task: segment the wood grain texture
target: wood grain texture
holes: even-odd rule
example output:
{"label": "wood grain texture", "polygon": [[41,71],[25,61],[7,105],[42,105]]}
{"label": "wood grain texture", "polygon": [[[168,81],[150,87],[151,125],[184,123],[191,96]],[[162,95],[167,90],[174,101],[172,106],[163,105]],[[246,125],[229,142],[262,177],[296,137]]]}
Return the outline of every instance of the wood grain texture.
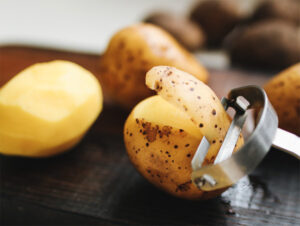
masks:
{"label": "wood grain texture", "polygon": [[[114,106],[104,105],[104,111],[81,143],[71,151],[62,155],[47,159],[29,159],[0,156],[0,225],[7,225],[131,225],[135,224],[144,225],[293,225],[300,225],[300,168],[299,161],[276,150],[272,150],[251,176],[243,179],[220,197],[205,202],[187,201],[172,197],[155,188],[139,175],[130,163],[126,154],[123,142],[122,131],[123,125],[128,113]],[[1,47],[0,52],[0,85],[23,68],[35,62],[45,61],[59,58],[75,61],[93,72],[96,68],[96,63],[100,56],[74,53],[68,53],[20,47]],[[252,83],[261,84],[269,77],[264,77],[256,73],[244,73],[236,69],[235,71],[212,71],[210,84],[217,92],[219,96],[226,94],[231,87]]]}

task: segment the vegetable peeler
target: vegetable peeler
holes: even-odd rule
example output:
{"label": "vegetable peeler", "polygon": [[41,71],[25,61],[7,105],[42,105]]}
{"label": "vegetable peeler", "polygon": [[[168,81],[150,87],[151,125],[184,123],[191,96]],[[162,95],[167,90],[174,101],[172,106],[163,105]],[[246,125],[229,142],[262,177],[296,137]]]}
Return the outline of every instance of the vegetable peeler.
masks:
{"label": "vegetable peeler", "polygon": [[[208,165],[201,167],[210,145],[207,139],[203,137],[192,160],[191,164],[193,169],[192,178],[193,183],[200,189],[204,191],[209,191],[222,189],[231,186],[244,176],[250,174],[257,166],[268,152],[272,146],[287,153],[292,155],[300,160],[300,137],[279,128],[278,127],[278,118],[276,113],[268,99],[267,95],[263,89],[257,86],[247,86],[236,88],[230,91],[227,98],[222,98],[221,102],[226,111],[230,107],[235,110],[235,114],[227,133],[213,164]],[[256,126],[242,147],[236,153],[232,154],[237,141],[247,117],[248,110],[255,109],[258,114],[256,121]]]}

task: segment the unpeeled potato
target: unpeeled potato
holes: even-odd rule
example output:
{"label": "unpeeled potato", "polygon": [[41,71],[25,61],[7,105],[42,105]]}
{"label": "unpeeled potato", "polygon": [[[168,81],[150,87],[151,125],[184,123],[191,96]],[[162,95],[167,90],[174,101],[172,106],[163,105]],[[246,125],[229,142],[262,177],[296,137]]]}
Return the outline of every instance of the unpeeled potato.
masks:
{"label": "unpeeled potato", "polygon": [[45,157],[57,154],[66,151],[78,143],[89,128],[97,118],[102,109],[102,94],[101,87],[97,79],[89,71],[74,63],[60,60],[43,63],[39,63],[31,66],[22,71],[1,88],[0,93],[0,153],[7,155],[14,155],[32,157]]}
{"label": "unpeeled potato", "polygon": [[173,37],[163,30],[155,25],[141,23],[136,25],[130,26],[123,29],[113,36],[104,54],[100,60],[100,80],[106,92],[119,104],[128,109],[132,108],[135,104],[154,93],[145,87],[145,73],[154,66],[161,65],[169,65],[186,71],[203,81],[206,82],[208,77],[207,72],[188,51],[183,48]]}
{"label": "unpeeled potato", "polygon": [[[177,69],[169,67],[159,66],[152,69],[147,73],[146,80],[147,85],[158,92],[159,96],[151,97],[141,102],[134,108],[126,121],[124,128],[124,139],[127,152],[131,161],[140,173],[149,181],[156,186],[175,196],[188,199],[205,199],[214,197],[225,190],[220,190],[208,193],[198,189],[191,181],[191,161],[204,134],[211,144],[211,146],[203,164],[208,164],[213,162],[216,156],[228,129],[231,121],[221,104],[219,100],[211,89],[193,76]],[[244,143],[241,136],[235,149],[236,150]]]}
{"label": "unpeeled potato", "polygon": [[279,119],[279,127],[286,130],[296,134],[300,137],[300,62],[283,71],[269,81],[264,87],[269,99],[276,111],[278,115]]}

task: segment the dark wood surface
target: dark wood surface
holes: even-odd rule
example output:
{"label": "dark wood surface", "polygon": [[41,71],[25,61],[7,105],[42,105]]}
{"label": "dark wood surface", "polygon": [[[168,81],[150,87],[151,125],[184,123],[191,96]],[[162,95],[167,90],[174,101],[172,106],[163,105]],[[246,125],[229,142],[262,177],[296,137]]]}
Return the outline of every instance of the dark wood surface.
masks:
{"label": "dark wood surface", "polygon": [[[172,197],[155,188],[139,175],[129,162],[123,143],[122,132],[123,125],[128,113],[111,105],[105,105],[104,110],[96,122],[81,143],[72,150],[62,155],[46,159],[30,159],[0,156],[0,225],[130,225],[134,224],[145,225],[179,224],[184,225],[300,225],[300,168],[299,161],[287,155],[276,150],[272,150],[252,175],[241,180],[238,184],[231,188],[220,197],[206,201],[187,201]],[[71,60],[80,64],[96,74],[99,56],[50,50],[37,49],[24,47],[0,47],[0,86],[19,71],[32,63],[57,59]],[[220,96],[224,95],[233,87],[246,84],[262,84],[269,78],[262,73],[252,72],[247,73],[237,70],[211,71],[211,77],[210,84]]]}

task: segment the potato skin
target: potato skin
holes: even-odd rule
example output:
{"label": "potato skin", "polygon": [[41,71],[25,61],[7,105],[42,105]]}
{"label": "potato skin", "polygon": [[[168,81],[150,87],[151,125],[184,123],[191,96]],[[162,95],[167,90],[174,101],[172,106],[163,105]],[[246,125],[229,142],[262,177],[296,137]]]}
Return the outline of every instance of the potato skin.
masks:
{"label": "potato skin", "polygon": [[255,22],[264,20],[275,19],[283,20],[287,22],[295,25],[298,26],[300,25],[300,14],[299,16],[300,9],[300,5],[298,0],[264,0],[258,7],[255,11],[251,19],[251,22]]}
{"label": "potato skin", "polygon": [[[190,117],[190,119],[199,129],[211,144],[207,154],[207,156],[216,156],[221,146],[231,122],[230,118],[224,109],[220,101],[214,92],[206,85],[189,74],[175,68],[166,66],[156,66],[147,72],[146,79],[146,83],[149,88],[156,91],[159,95],[185,113]],[[239,145],[243,138],[241,136],[237,145]]]}
{"label": "potato skin", "polygon": [[201,26],[207,36],[207,41],[210,46],[216,46],[220,45],[225,37],[237,24],[241,22],[244,16],[241,12],[236,2],[229,0],[207,0],[199,2],[192,11],[190,16],[192,20]]}
{"label": "potato skin", "polygon": [[[223,192],[225,190],[220,190],[206,193],[198,189],[191,181],[191,161],[204,134],[211,145],[205,158],[204,164],[213,163],[223,141],[231,121],[229,117],[217,97],[211,89],[193,76],[189,74],[172,67],[164,66],[157,66],[148,71],[146,77],[146,83],[149,88],[156,91],[159,95],[147,99],[138,104],[133,110],[126,121],[124,129],[124,139],[127,152],[131,161],[140,173],[150,182],[156,186],[175,196],[187,199],[206,199],[214,197]],[[243,145],[243,139],[241,135],[234,151]],[[160,100],[154,104],[150,105],[148,104],[159,96]]]}
{"label": "potato skin", "polygon": [[205,35],[203,31],[200,26],[190,20],[186,19],[185,17],[181,17],[175,14],[159,12],[158,13],[154,13],[148,16],[144,21],[158,26],[164,29],[176,38],[176,40],[180,43],[186,48],[191,51],[195,51],[203,46],[205,42]]}
{"label": "potato skin", "polygon": [[280,73],[268,82],[264,87],[269,99],[276,111],[278,115],[279,119],[279,127],[286,130],[296,134],[300,137],[300,63],[298,63],[290,67]]}
{"label": "potato skin", "polygon": [[274,69],[282,69],[292,65],[300,61],[300,37],[299,32],[296,27],[286,22],[278,20],[270,20],[261,22],[255,23],[241,30],[233,39],[229,41],[229,49],[232,62],[238,64],[247,66],[251,66]]}
{"label": "potato skin", "polygon": [[[181,128],[177,128],[170,125],[150,122],[143,118],[136,118],[134,113],[135,109],[134,109],[126,121],[124,128],[124,139],[127,152],[130,160],[141,175],[145,177],[150,182],[157,187],[174,196],[186,199],[208,199],[216,196],[222,193],[225,190],[219,190],[212,192],[205,192],[199,189],[192,183],[191,178],[192,169],[191,166],[191,161],[198,146],[201,140],[197,137],[189,133]],[[208,164],[214,161],[215,156],[206,158],[204,164]],[[143,101],[150,101],[158,96],[154,96]],[[168,115],[160,115],[164,118],[168,117]],[[140,103],[135,108],[140,108]],[[177,120],[183,120],[180,116]],[[162,100],[162,104],[164,104],[165,100]]]}
{"label": "potato skin", "polygon": [[148,70],[154,66],[159,65],[170,65],[189,72],[199,79],[205,82],[207,81],[207,72],[188,51],[181,47],[173,37],[163,30],[155,25],[145,24],[142,23],[125,28],[120,31],[113,36],[108,46],[106,51],[100,60],[99,70],[101,84],[103,84],[104,91],[107,92],[112,99],[124,107],[130,109],[141,100],[153,94],[145,85],[145,75]]}

